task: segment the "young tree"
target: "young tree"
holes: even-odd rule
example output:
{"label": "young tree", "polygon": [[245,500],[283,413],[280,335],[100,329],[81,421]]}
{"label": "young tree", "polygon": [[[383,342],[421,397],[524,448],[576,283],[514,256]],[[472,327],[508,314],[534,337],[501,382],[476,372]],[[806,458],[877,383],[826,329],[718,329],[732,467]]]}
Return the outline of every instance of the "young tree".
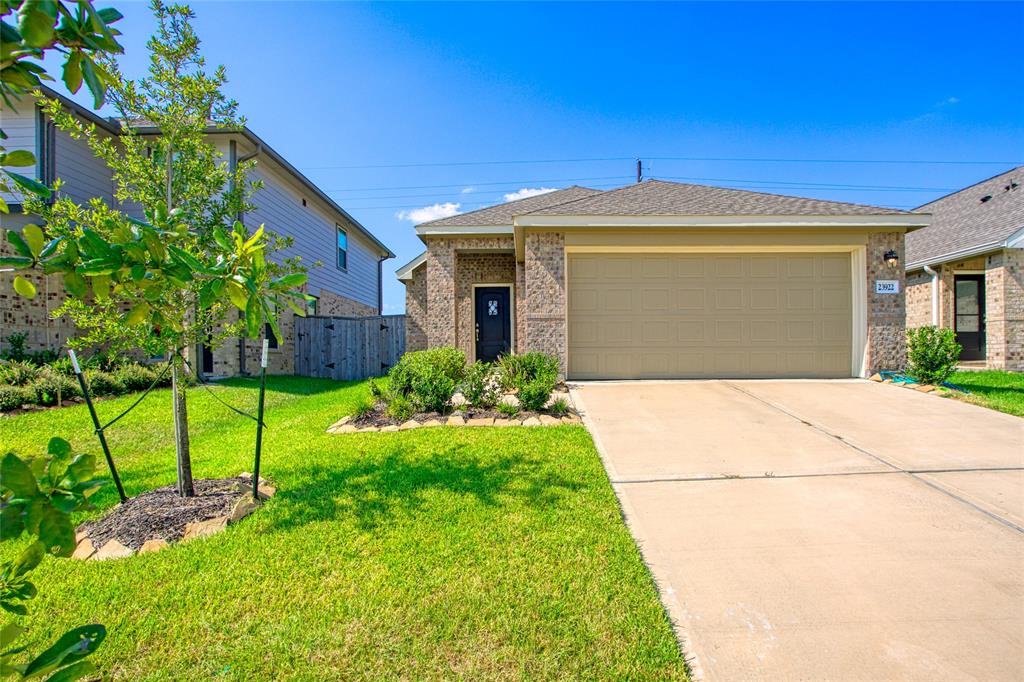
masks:
{"label": "young tree", "polygon": [[[241,129],[236,102],[226,99],[221,90],[226,80],[223,66],[207,74],[188,7],[151,3],[159,28],[147,45],[151,53],[149,75],[137,82],[126,80],[112,60],[103,64],[110,77],[108,97],[121,114],[122,133],[114,139],[63,110],[59,102],[49,101],[43,106],[59,128],[86,141],[113,171],[116,198],[126,206],[140,206],[146,220],[131,216],[97,198],[82,206],[60,195],[50,206],[37,199],[26,202],[26,210],[41,215],[47,228],[30,225],[7,236],[20,255],[5,262],[18,268],[41,267],[46,273],[62,273],[67,298],[54,315],[67,314],[84,334],[68,343],[77,346],[109,345],[115,349],[170,355],[179,494],[193,496],[184,372],[185,353],[202,342],[215,347],[232,335],[262,336],[265,320],[279,339],[275,315],[286,306],[304,316],[307,297],[300,290],[306,279],[297,260],[269,261],[267,255],[288,244],[259,228],[251,234],[236,218],[251,207],[249,199],[259,185],[246,179],[254,160],[231,168],[206,136],[211,129]],[[23,278],[15,287],[22,295],[34,295]],[[228,315],[236,307],[243,315]]]}

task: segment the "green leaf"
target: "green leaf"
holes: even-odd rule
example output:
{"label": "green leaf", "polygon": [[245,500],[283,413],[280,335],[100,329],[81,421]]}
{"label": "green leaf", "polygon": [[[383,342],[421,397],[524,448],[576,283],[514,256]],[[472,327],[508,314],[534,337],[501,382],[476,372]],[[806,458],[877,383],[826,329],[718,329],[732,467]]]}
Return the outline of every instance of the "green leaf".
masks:
{"label": "green leaf", "polygon": [[228,280],[226,283],[227,292],[230,300],[234,306],[240,310],[245,311],[247,307],[249,299],[243,287],[233,280]]}
{"label": "green leaf", "polygon": [[21,233],[26,242],[29,247],[33,257],[38,257],[45,245],[45,238],[41,228],[37,225],[29,223],[24,226]]}
{"label": "green leaf", "polygon": [[19,577],[25,575],[39,565],[45,555],[46,548],[42,542],[36,541],[31,544],[20,554],[18,558],[12,565],[12,576]]}
{"label": "green leaf", "polygon": [[10,540],[19,537],[24,529],[24,522],[22,518],[20,506],[9,505],[0,510],[0,541]]}
{"label": "green leaf", "polygon": [[264,226],[262,223],[252,236],[244,243],[243,247],[243,251],[248,251],[263,237],[264,231]]}
{"label": "green leaf", "polygon": [[52,437],[48,443],[47,450],[48,454],[56,459],[61,460],[66,459],[72,452],[72,448],[69,442],[59,437]]}
{"label": "green leaf", "polygon": [[51,190],[40,182],[7,170],[7,175],[18,185],[25,191],[45,199],[49,199],[51,195]]}
{"label": "green leaf", "polygon": [[263,320],[263,311],[258,298],[254,296],[248,299],[245,311],[245,319],[247,331],[247,335],[251,338],[259,338]]}
{"label": "green leaf", "polygon": [[150,305],[145,302],[140,302],[133,307],[128,313],[125,318],[126,325],[134,326],[143,323],[147,318],[150,311]]}
{"label": "green leaf", "polygon": [[41,511],[39,530],[38,535],[41,542],[46,546],[49,551],[57,556],[70,556],[74,551],[76,545],[74,528],[70,519],[70,515],[51,505],[47,504]]}
{"label": "green leaf", "polygon": [[97,71],[98,67],[93,62],[91,58],[84,54],[81,62],[83,78],[86,84],[93,96],[93,102],[95,110],[100,108],[104,105],[106,88]]}
{"label": "green leaf", "polygon": [[109,299],[111,284],[111,279],[109,275],[99,275],[91,277],[92,289],[96,297],[96,300],[102,302]]}
{"label": "green leaf", "polygon": [[214,239],[221,248],[227,251],[233,250],[233,247],[224,230],[220,227],[216,227],[213,231]]}
{"label": "green leaf", "polygon": [[95,471],[97,461],[95,456],[90,454],[82,454],[75,457],[70,464],[66,473],[66,479],[71,483],[86,481]]}
{"label": "green leaf", "polygon": [[116,22],[122,19],[123,15],[117,10],[113,8],[104,8],[97,11],[96,13],[103,22],[108,25]]}
{"label": "green leaf", "polygon": [[39,255],[40,259],[46,258],[53,254],[63,240],[62,236],[53,239],[44,247]]}
{"label": "green leaf", "polygon": [[307,282],[308,276],[304,273],[293,273],[283,276],[275,281],[275,287],[286,289],[294,289],[300,287]]}
{"label": "green leaf", "polygon": [[82,54],[76,51],[71,54],[65,63],[63,69],[63,81],[70,92],[77,93],[82,85],[83,77],[81,62],[82,58]]}
{"label": "green leaf", "polygon": [[30,266],[33,262],[33,258],[19,257],[0,257],[0,267],[24,268]]}
{"label": "green leaf", "polygon": [[13,287],[17,293],[26,298],[33,299],[36,295],[36,288],[30,281],[19,275],[14,277]]}
{"label": "green leaf", "polygon": [[0,488],[7,489],[14,493],[14,497],[27,499],[33,497],[38,490],[36,479],[28,465],[13,453],[7,453],[0,461]]}
{"label": "green leaf", "polygon": [[19,10],[19,21],[18,30],[27,46],[32,47],[46,47],[51,43],[57,18],[57,2],[53,0],[25,0]]}
{"label": "green leaf", "polygon": [[3,162],[3,166],[23,167],[35,165],[36,161],[34,154],[26,150],[14,150],[4,155]]}
{"label": "green leaf", "polygon": [[15,231],[11,230],[6,231],[7,240],[16,251],[22,256],[33,260],[33,255],[31,249],[23,238],[22,235]]}
{"label": "green leaf", "polygon": [[24,677],[43,675],[54,670],[63,664],[64,666],[84,658],[94,652],[102,642],[106,634],[106,629],[102,625],[95,624],[78,627],[67,632],[53,645],[28,664],[24,672]]}
{"label": "green leaf", "polygon": [[25,631],[25,629],[13,622],[4,626],[0,631],[0,650],[6,651],[16,639],[22,635]]}
{"label": "green leaf", "polygon": [[73,682],[96,672],[97,668],[91,661],[83,660],[74,663],[56,672],[47,679],[47,682]]}
{"label": "green leaf", "polygon": [[88,292],[87,285],[84,278],[76,272],[70,272],[63,275],[63,284],[68,293],[78,298],[82,298],[86,296]]}

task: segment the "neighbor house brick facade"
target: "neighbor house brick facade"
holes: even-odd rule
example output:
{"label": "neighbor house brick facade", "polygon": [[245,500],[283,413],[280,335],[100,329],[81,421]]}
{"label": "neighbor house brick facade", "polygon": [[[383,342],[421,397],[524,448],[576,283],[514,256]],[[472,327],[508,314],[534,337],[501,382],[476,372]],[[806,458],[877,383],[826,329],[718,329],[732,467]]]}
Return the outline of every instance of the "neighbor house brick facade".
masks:
{"label": "neighbor house brick facade", "polygon": [[[231,165],[249,157],[257,161],[251,177],[263,183],[252,199],[255,208],[239,218],[250,229],[263,224],[267,230],[292,241],[291,245],[274,254],[275,258],[299,257],[309,270],[306,291],[316,299],[310,310],[316,315],[359,317],[380,315],[382,262],[394,255],[378,239],[248,128],[237,131],[210,130],[209,139]],[[8,133],[7,148],[32,150],[38,160],[34,174],[50,185],[57,177],[63,181],[61,192],[83,204],[96,197],[113,206],[117,205],[111,171],[102,160],[93,155],[87,143],[56,129],[49,117],[28,98],[3,111],[3,128]],[[12,273],[0,273],[0,345],[12,333],[26,333],[28,350],[60,350],[77,331],[69,319],[51,317],[64,300],[61,277],[22,273],[36,285],[39,295],[28,301],[12,291]],[[201,347],[188,350],[199,370],[208,375],[225,376],[258,371],[261,341],[231,339],[211,352]],[[270,353],[269,371],[290,374],[294,368],[294,314],[289,308],[279,313],[280,338]],[[95,126],[100,134],[116,138],[122,131],[118,122],[102,118],[46,88],[46,95],[61,100],[66,109]],[[13,211],[0,217],[1,227],[16,230],[39,218],[21,212],[18,196],[6,195]],[[142,218],[137,208],[120,206],[127,214]],[[13,253],[5,239],[0,242],[0,254]],[[138,129],[144,134],[159,135],[157,130]]]}
{"label": "neighbor house brick facade", "polygon": [[990,368],[1024,371],[1024,187],[1024,167],[1019,167],[929,203],[917,210],[933,214],[932,225],[907,237],[907,326],[914,327],[932,325],[953,329],[963,348],[961,356],[963,361]]}
{"label": "neighbor house brick facade", "polygon": [[397,272],[406,286],[407,350],[455,345],[473,359],[492,360],[503,352],[543,351],[558,357],[564,375],[571,379],[609,378],[861,376],[883,369],[901,369],[905,362],[904,233],[927,224],[927,215],[888,209],[669,182],[650,181],[607,192],[574,187],[418,225],[417,231],[427,250]]}

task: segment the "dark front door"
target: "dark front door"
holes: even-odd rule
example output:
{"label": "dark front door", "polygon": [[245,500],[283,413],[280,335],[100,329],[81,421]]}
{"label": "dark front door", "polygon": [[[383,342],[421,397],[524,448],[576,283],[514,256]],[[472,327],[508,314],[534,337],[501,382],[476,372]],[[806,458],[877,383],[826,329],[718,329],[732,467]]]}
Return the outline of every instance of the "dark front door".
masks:
{"label": "dark front door", "polygon": [[960,359],[965,360],[984,360],[986,356],[985,346],[984,275],[954,275],[954,312],[956,337],[962,348]]}
{"label": "dark front door", "polygon": [[214,368],[214,360],[212,348],[208,343],[203,343],[201,346],[201,370],[204,375],[209,375],[213,374]]}
{"label": "dark front door", "polygon": [[485,362],[493,362],[501,355],[510,351],[511,345],[510,287],[477,287],[475,291],[475,317],[476,359]]}

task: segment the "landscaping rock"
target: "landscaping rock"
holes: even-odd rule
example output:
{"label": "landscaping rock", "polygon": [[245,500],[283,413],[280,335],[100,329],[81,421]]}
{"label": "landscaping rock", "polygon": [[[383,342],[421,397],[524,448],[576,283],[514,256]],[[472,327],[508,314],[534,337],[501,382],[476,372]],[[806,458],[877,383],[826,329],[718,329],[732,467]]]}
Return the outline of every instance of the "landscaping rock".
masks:
{"label": "landscaping rock", "polygon": [[366,426],[368,427],[363,427],[359,429],[359,432],[376,432],[380,431],[380,428],[376,426]]}
{"label": "landscaping rock", "polygon": [[495,418],[493,425],[498,427],[511,426],[520,426],[520,422],[516,419],[504,418]]}
{"label": "landscaping rock", "polygon": [[541,426],[541,421],[536,417],[529,417],[522,422],[522,426]]}
{"label": "landscaping rock", "polygon": [[229,523],[234,523],[244,518],[256,510],[258,506],[251,496],[247,495],[239,498],[233,506],[229,516]]}
{"label": "landscaping rock", "polygon": [[561,422],[564,424],[577,424],[581,422],[581,419],[576,415],[566,415],[561,418]]}
{"label": "landscaping rock", "polygon": [[[190,523],[186,525],[183,540],[184,543],[198,538],[212,536],[225,530],[230,516],[225,515],[204,521]],[[263,491],[263,485],[259,489]]]}
{"label": "landscaping rock", "polygon": [[258,488],[258,497],[262,500],[270,499],[275,495],[277,490],[275,486],[269,485],[260,485]]}
{"label": "landscaping rock", "polygon": [[391,425],[384,426],[380,428],[380,432],[394,432],[399,430],[399,426],[393,424]]}
{"label": "landscaping rock", "polygon": [[114,559],[130,557],[134,554],[133,550],[125,546],[116,539],[111,539],[92,555],[92,560],[100,561]]}
{"label": "landscaping rock", "polygon": [[433,427],[445,425],[443,421],[436,419],[430,419],[421,423],[421,427]]}
{"label": "landscaping rock", "polygon": [[520,402],[518,398],[515,394],[506,394],[501,398],[500,402],[520,407]]}
{"label": "landscaping rock", "polygon": [[872,381],[878,382],[882,382],[883,378],[881,374],[879,373],[874,373],[869,379]]}
{"label": "landscaping rock", "polygon": [[359,428],[351,424],[348,424],[329,430],[330,433],[338,434],[347,433],[351,433],[356,432],[360,430]]}
{"label": "landscaping rock", "polygon": [[917,390],[924,393],[930,393],[936,391],[937,387],[933,385],[918,385]]}
{"label": "landscaping rock", "polygon": [[496,420],[492,417],[487,418],[481,417],[479,418],[471,418],[464,423],[469,426],[492,426]]}
{"label": "landscaping rock", "polygon": [[409,420],[398,426],[399,430],[406,430],[418,428],[422,425],[420,423],[414,420]]}
{"label": "landscaping rock", "polygon": [[546,426],[560,425],[562,419],[548,415],[540,415],[539,420],[540,424]]}
{"label": "landscaping rock", "polygon": [[79,560],[86,560],[93,556],[96,552],[92,542],[86,537],[79,540],[71,558]]}
{"label": "landscaping rock", "polygon": [[145,542],[139,550],[139,554],[151,553],[159,551],[170,546],[163,538],[155,538]]}
{"label": "landscaping rock", "polygon": [[466,422],[465,418],[460,415],[452,415],[447,418],[446,424],[450,426],[463,426]]}
{"label": "landscaping rock", "polygon": [[347,424],[351,421],[352,417],[350,416],[346,416],[333,424],[327,429],[329,430],[343,426]]}

